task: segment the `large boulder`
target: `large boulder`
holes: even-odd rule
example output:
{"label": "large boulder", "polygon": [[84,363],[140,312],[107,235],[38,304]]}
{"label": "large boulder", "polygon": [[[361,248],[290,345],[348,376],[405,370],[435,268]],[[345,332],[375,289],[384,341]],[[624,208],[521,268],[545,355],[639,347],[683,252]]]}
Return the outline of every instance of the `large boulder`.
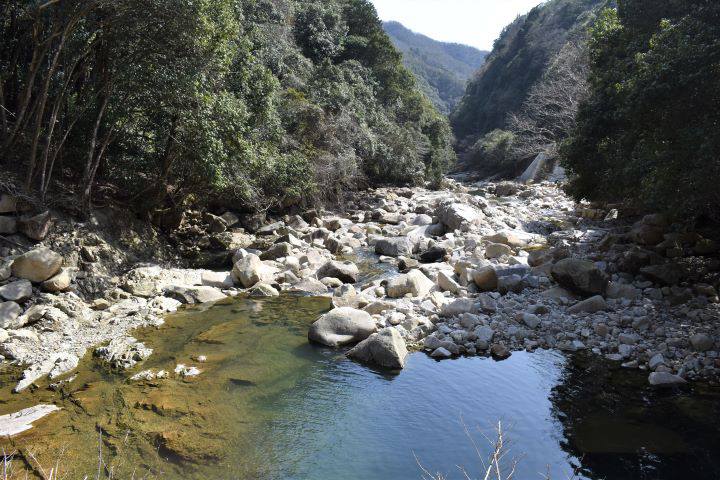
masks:
{"label": "large boulder", "polygon": [[293,285],[288,291],[295,292],[301,292],[313,294],[326,294],[328,291],[328,287],[318,280],[313,278],[307,278],[301,280]]}
{"label": "large boulder", "polygon": [[249,288],[260,282],[272,283],[274,272],[272,268],[265,264],[257,255],[250,254],[235,263],[232,270],[233,280],[245,288]]}
{"label": "large boulder", "polygon": [[49,211],[30,217],[22,216],[18,222],[18,230],[32,240],[41,241],[46,238],[49,233],[52,226],[52,218]]}
{"label": "large boulder", "polygon": [[394,328],[389,327],[371,335],[371,336],[361,342],[348,352],[347,356],[362,362],[388,368],[403,368],[405,364],[405,358],[408,353],[405,342],[399,332]]}
{"label": "large boulder", "polygon": [[406,274],[390,279],[386,286],[387,296],[393,298],[401,298],[410,293],[414,297],[424,298],[432,289],[435,285],[432,281],[419,270],[412,270]]}
{"label": "large boulder", "polygon": [[559,284],[569,289],[585,295],[593,295],[604,294],[609,281],[608,276],[595,265],[589,261],[572,258],[567,258],[560,261],[553,265],[552,270],[552,275]]}
{"label": "large boulder", "polygon": [[12,269],[13,275],[19,278],[29,280],[36,283],[42,282],[54,276],[60,270],[63,260],[62,256],[52,250],[45,248],[40,248],[26,253],[15,259],[12,265]]}
{"label": "large boulder", "polygon": [[324,278],[336,278],[344,283],[353,284],[351,283],[356,283],[359,275],[359,269],[354,263],[350,262],[329,261],[318,270],[317,275],[318,279],[322,280]]}
{"label": "large boulder", "polygon": [[347,307],[343,307],[332,310],[321,317],[311,325],[308,335],[309,340],[329,346],[334,347],[356,343],[366,339],[377,330],[374,320],[367,312]]}
{"label": "large boulder", "polygon": [[411,256],[413,252],[414,246],[410,239],[406,237],[395,237],[391,238],[383,238],[377,241],[375,245],[375,252],[380,255],[385,255],[394,257],[403,256]]}
{"label": "large boulder", "polygon": [[514,249],[521,248],[527,245],[527,242],[523,240],[516,234],[512,232],[500,232],[488,237],[484,237],[484,241],[485,240],[492,243],[506,245]]}
{"label": "large boulder", "polygon": [[480,211],[469,205],[457,203],[441,206],[436,213],[442,224],[452,231],[457,230],[468,231],[474,226],[479,225],[484,218],[484,214]]}

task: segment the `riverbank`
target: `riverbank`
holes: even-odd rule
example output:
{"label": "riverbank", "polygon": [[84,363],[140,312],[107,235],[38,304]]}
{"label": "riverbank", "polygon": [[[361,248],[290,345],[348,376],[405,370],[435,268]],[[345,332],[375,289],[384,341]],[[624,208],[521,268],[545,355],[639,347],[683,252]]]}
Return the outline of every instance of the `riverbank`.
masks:
{"label": "riverbank", "polygon": [[[490,355],[504,359],[514,351],[547,348],[569,351],[589,350],[623,366],[651,371],[651,384],[679,384],[694,380],[717,382],[720,364],[716,347],[719,308],[716,287],[720,265],[717,244],[694,233],[679,231],[659,216],[649,216],[633,224],[616,211],[601,211],[575,205],[553,184],[526,186],[513,183],[462,184],[451,180],[444,191],[380,189],[358,195],[346,204],[346,213],[310,211],[263,224],[254,218],[240,219],[230,211],[221,216],[197,212],[185,213],[176,232],[165,238],[146,225],[120,232],[111,228],[113,218],[81,224],[64,221],[31,251],[46,247],[58,255],[25,253],[25,249],[11,244],[1,250],[3,311],[0,351],[7,361],[27,366],[16,390],[68,378],[89,348],[116,369],[133,368],[152,352],[128,336],[134,328],[162,324],[162,316],[184,304],[206,303],[242,293],[253,295],[303,294],[331,296],[335,307],[362,311],[372,319],[375,329],[393,328],[410,349],[424,349],[436,358],[460,355]],[[341,259],[365,249],[377,251],[381,263],[398,266],[398,271],[364,283],[358,265]],[[202,261],[215,269],[171,268],[175,265]]]}

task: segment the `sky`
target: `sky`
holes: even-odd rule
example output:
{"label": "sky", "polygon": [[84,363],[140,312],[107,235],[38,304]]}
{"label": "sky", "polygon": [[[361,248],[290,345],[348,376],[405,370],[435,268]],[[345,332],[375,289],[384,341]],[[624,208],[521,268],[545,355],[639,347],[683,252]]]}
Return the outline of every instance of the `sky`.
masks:
{"label": "sky", "polygon": [[484,50],[491,50],[494,41],[505,26],[512,22],[518,15],[525,14],[542,0],[371,0],[383,21],[398,21],[408,28],[436,40],[466,44]]}

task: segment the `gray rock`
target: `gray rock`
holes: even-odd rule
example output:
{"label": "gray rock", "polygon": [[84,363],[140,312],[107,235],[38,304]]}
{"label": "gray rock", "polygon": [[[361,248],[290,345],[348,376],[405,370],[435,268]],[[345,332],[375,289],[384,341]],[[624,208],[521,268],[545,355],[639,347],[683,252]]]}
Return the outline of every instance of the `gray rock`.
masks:
{"label": "gray rock", "polygon": [[521,293],[525,286],[523,279],[520,275],[513,274],[508,276],[499,276],[498,281],[497,290],[502,294],[506,294],[511,292],[516,293]]}
{"label": "gray rock", "polygon": [[292,246],[288,243],[279,243],[274,245],[260,255],[260,260],[276,260],[280,258],[286,257],[292,254]]}
{"label": "gray rock", "polygon": [[389,280],[386,286],[387,296],[393,298],[401,298],[408,294],[414,297],[424,298],[436,285],[419,270],[412,270],[406,274],[395,277]]}
{"label": "gray rock", "polygon": [[696,351],[703,352],[710,351],[713,347],[715,342],[713,338],[706,334],[702,333],[697,333],[690,338],[690,342],[692,346]]}
{"label": "gray rock", "polygon": [[454,294],[457,294],[461,288],[459,284],[455,281],[450,272],[439,271],[438,273],[437,282],[439,287],[444,291],[448,291]]}
{"label": "gray rock", "polygon": [[13,275],[19,278],[29,280],[36,283],[42,282],[54,276],[60,270],[63,259],[58,253],[46,248],[42,248],[30,251],[16,258],[12,265]]}
{"label": "gray rock", "polygon": [[606,274],[599,269],[595,264],[589,261],[571,258],[567,258],[559,261],[552,266],[552,274],[556,281],[563,286],[571,290],[588,295],[604,294],[609,280]]}
{"label": "gray rock", "polygon": [[668,372],[652,372],[649,376],[649,381],[650,385],[654,386],[663,387],[670,387],[679,386],[687,384],[686,380],[681,377],[677,375],[674,375]]}
{"label": "gray rock", "polygon": [[641,268],[640,272],[653,281],[662,285],[671,286],[678,284],[682,279],[684,275],[684,271],[681,266],[673,263],[661,265],[653,265]]}
{"label": "gray rock", "polygon": [[232,274],[228,272],[220,272],[204,271],[201,275],[201,282],[203,286],[213,287],[223,289],[228,289],[233,287],[234,283],[232,278]]}
{"label": "gray rock", "polygon": [[464,231],[469,231],[473,226],[477,226],[485,218],[484,214],[473,207],[465,204],[455,203],[440,207],[436,213],[441,222],[451,231],[457,230]]}
{"label": "gray rock", "polygon": [[359,269],[354,263],[350,262],[329,261],[318,270],[317,275],[318,279],[322,280],[324,278],[336,278],[342,282],[350,284],[356,283],[359,275]]}
{"label": "gray rock", "polygon": [[404,368],[405,364],[405,359],[408,354],[405,342],[399,332],[394,328],[385,328],[365,339],[348,352],[347,356],[365,363],[370,363],[389,368]]}
{"label": "gray rock", "polygon": [[595,313],[601,311],[606,311],[609,307],[607,303],[603,297],[598,295],[582,301],[568,308],[568,313],[574,314],[585,313]]}
{"label": "gray rock", "polygon": [[22,327],[17,321],[23,311],[21,306],[14,302],[4,302],[0,304],[0,328],[5,329],[12,329]]}
{"label": "gray rock", "polygon": [[203,286],[170,286],[165,288],[164,295],[170,298],[172,298],[184,304],[200,304],[214,302],[224,299],[227,296],[218,289],[213,287]]}
{"label": "gray rock", "polygon": [[640,295],[641,291],[632,285],[627,284],[623,284],[616,282],[609,282],[606,293],[607,298],[612,299],[626,299],[633,300],[637,299]]}
{"label": "gray rock", "polygon": [[655,355],[649,360],[648,365],[651,370],[654,370],[661,365],[663,365],[665,362],[664,356],[659,353]]}
{"label": "gray rock", "polygon": [[485,253],[485,257],[489,259],[494,259],[499,258],[506,255],[512,255],[512,249],[508,246],[504,244],[496,243],[491,243],[486,246]]}
{"label": "gray rock", "polygon": [[259,257],[253,254],[250,254],[236,263],[235,264],[232,271],[233,279],[245,288],[249,288],[260,282],[272,282],[272,272],[262,261]]}
{"label": "gray rock", "polygon": [[375,252],[380,255],[384,255],[393,257],[406,256],[411,256],[414,248],[413,243],[406,237],[393,237],[391,238],[383,238],[377,241],[375,245]]}
{"label": "gray rock", "polygon": [[370,315],[366,312],[347,307],[333,309],[321,317],[311,325],[308,336],[311,341],[323,344],[328,346],[335,347],[359,342],[367,338],[376,331],[376,326],[374,321]]}
{"label": "gray rock", "polygon": [[249,296],[263,297],[274,297],[280,295],[278,291],[272,286],[266,283],[260,282],[253,286],[248,292]]}
{"label": "gray rock", "polygon": [[622,333],[618,335],[618,341],[622,344],[629,345],[633,345],[637,344],[640,340],[640,339],[639,335],[635,334]]}
{"label": "gray rock", "polygon": [[22,303],[31,298],[32,294],[32,285],[30,281],[26,280],[19,280],[0,287],[0,299],[21,303]]}
{"label": "gray rock", "polygon": [[444,317],[453,317],[458,316],[465,313],[473,313],[477,311],[477,307],[474,300],[469,298],[461,298],[453,301],[442,306],[440,314]]}
{"label": "gray rock", "polygon": [[293,285],[288,291],[303,292],[320,295],[328,293],[328,288],[321,282],[313,278],[306,278]]}
{"label": "gray rock", "polygon": [[440,347],[436,349],[431,353],[431,357],[438,358],[449,358],[453,355],[450,351],[443,347]]}
{"label": "gray rock", "polygon": [[526,313],[522,315],[522,320],[529,328],[534,329],[536,328],[540,325],[541,321],[540,319],[537,315]]}
{"label": "gray rock", "polygon": [[49,233],[53,223],[51,215],[49,211],[30,217],[26,216],[21,217],[18,222],[18,230],[32,240],[41,241],[45,239]]}

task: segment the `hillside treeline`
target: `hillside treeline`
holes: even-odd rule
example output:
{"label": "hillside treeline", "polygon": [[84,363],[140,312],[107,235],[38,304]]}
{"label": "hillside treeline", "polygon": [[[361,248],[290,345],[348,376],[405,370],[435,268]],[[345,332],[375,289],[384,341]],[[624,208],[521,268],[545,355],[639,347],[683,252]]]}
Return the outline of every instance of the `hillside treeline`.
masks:
{"label": "hillside treeline", "polygon": [[0,7],[0,168],[9,173],[3,180],[5,189],[18,188],[47,202],[55,189],[89,207],[100,192],[148,209],[177,206],[189,202],[215,201],[254,211],[318,200],[339,201],[346,190],[373,183],[415,184],[438,181],[454,159],[448,122],[425,100],[385,33],[373,6],[365,0],[39,0],[7,0]]}

